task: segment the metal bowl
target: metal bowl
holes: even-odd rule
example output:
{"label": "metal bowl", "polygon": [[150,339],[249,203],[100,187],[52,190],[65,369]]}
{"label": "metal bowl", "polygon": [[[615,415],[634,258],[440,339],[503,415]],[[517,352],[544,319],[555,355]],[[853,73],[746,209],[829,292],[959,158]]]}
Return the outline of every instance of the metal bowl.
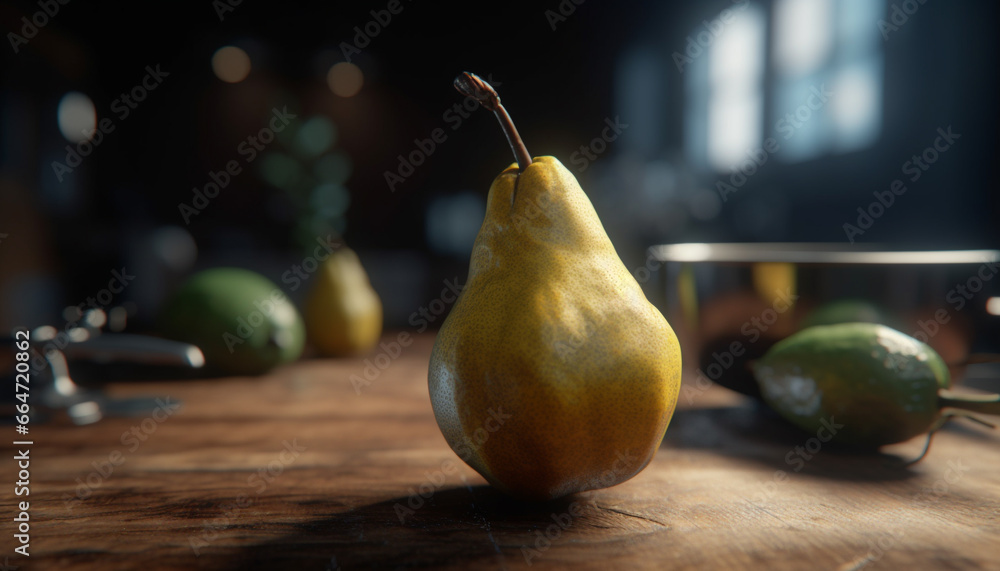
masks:
{"label": "metal bowl", "polygon": [[661,280],[660,297],[654,298],[679,336],[686,367],[696,363],[696,374],[745,394],[760,397],[747,365],[749,361],[763,355],[772,344],[807,325],[840,321],[878,321],[930,344],[951,367],[953,382],[962,379],[966,365],[984,353],[1000,353],[1000,279],[993,279],[1000,271],[1000,250],[953,250],[919,251],[869,246],[816,243],[686,243],[654,246],[648,251]]}

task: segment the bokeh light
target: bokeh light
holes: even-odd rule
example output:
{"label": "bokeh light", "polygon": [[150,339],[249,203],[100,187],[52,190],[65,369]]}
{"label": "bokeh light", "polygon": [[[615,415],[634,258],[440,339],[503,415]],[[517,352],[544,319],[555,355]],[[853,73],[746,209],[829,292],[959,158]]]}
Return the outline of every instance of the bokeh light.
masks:
{"label": "bokeh light", "polygon": [[467,191],[451,195],[440,196],[431,201],[426,212],[426,229],[428,242],[434,251],[462,258],[466,257],[471,253],[474,241],[482,223],[485,212],[485,200],[479,192]]}
{"label": "bokeh light", "polygon": [[332,92],[342,97],[351,97],[357,94],[360,90],[364,81],[363,73],[358,66],[348,62],[341,62],[332,66],[327,74],[327,83]]}
{"label": "bokeh light", "polygon": [[65,94],[61,99],[58,105],[57,115],[58,125],[61,133],[69,142],[78,143],[89,140],[93,136],[97,123],[96,109],[91,99],[83,93],[73,91]]}
{"label": "bokeh light", "polygon": [[301,167],[297,161],[281,153],[275,152],[267,154],[262,160],[261,165],[261,174],[267,182],[279,188],[286,190],[290,190],[297,182],[301,174]]}
{"label": "bokeh light", "polygon": [[336,136],[335,126],[326,117],[316,116],[308,119],[297,132],[294,143],[296,150],[303,156],[309,158],[318,156],[327,150],[334,143]]}
{"label": "bokeh light", "polygon": [[345,213],[350,202],[350,196],[345,187],[327,182],[316,187],[313,191],[311,197],[312,204],[319,216],[325,219],[333,219],[341,216]]}
{"label": "bokeh light", "polygon": [[152,244],[152,251],[161,263],[175,272],[182,272],[190,270],[197,258],[197,245],[192,235],[185,229],[178,226],[168,225],[157,228],[151,236]]}
{"label": "bokeh light", "polygon": [[350,175],[352,170],[352,165],[350,159],[345,155],[340,153],[334,152],[319,158],[313,166],[313,171],[316,177],[323,181],[338,184],[342,184],[346,182]]}
{"label": "bokeh light", "polygon": [[251,69],[251,62],[249,56],[243,49],[233,46],[226,46],[217,50],[212,57],[212,67],[215,74],[219,79],[228,83],[237,83],[244,80],[249,74]]}
{"label": "bokeh light", "polygon": [[1000,297],[989,297],[986,304],[987,312],[991,315],[1000,315]]}

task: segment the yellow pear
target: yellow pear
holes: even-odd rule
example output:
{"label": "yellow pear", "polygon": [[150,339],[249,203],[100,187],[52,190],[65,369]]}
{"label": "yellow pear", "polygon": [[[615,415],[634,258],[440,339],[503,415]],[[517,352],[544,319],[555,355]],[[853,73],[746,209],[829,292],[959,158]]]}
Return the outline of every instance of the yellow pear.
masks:
{"label": "yellow pear", "polygon": [[436,337],[429,368],[429,390],[437,423],[452,449],[496,488],[518,498],[544,500],[614,485],[633,477],[649,463],[660,444],[676,404],[682,375],[679,341],[663,316],[648,300],[618,256],[590,202],[573,175],[555,157],[530,158],[492,87],[471,73],[456,80],[456,87],[496,112],[520,163],[510,166],[495,179],[489,191],[485,218],[474,245],[467,283]]}
{"label": "yellow pear", "polygon": [[332,356],[345,356],[365,353],[372,349],[380,338],[383,322],[383,316],[381,300],[371,285],[368,277],[356,253],[347,247],[342,247],[332,253],[328,259],[321,263],[316,273],[311,279],[311,288],[304,303],[304,316],[308,338],[322,354]]}

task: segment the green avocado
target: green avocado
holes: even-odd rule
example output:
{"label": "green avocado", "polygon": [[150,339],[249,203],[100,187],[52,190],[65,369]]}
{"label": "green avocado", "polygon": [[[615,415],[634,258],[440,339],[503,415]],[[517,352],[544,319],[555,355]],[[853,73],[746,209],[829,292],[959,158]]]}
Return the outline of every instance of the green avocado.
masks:
{"label": "green avocado", "polygon": [[263,373],[282,363],[294,361],[302,354],[305,337],[304,323],[298,311],[277,285],[257,273],[240,268],[222,267],[202,271],[192,276],[173,293],[161,309],[158,320],[158,330],[165,337],[194,344],[201,348],[206,360],[206,367],[218,373],[255,375]]}
{"label": "green avocado", "polygon": [[939,390],[948,388],[950,381],[947,367],[939,355],[926,344],[886,326],[872,323],[844,323],[810,327],[780,341],[752,366],[764,400],[772,408],[795,425],[815,435],[824,427],[835,427],[834,441],[844,444],[873,447],[900,442],[930,431],[941,418]]}

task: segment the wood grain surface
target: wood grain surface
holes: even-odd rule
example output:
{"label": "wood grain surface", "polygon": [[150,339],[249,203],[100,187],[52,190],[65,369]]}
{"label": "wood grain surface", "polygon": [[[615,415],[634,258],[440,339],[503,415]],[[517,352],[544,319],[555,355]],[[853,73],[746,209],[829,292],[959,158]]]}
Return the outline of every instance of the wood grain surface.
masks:
{"label": "wood grain surface", "polygon": [[[885,449],[882,455],[859,455],[811,440],[723,388],[686,385],[664,443],[650,467],[623,485],[545,504],[518,503],[492,490],[448,448],[433,419],[425,380],[432,336],[421,336],[358,394],[348,378],[365,372],[363,359],[300,361],[264,377],[114,384],[109,389],[116,395],[154,394],[184,403],[179,409],[146,417],[107,419],[84,428],[58,423],[32,425],[30,559],[14,555],[11,534],[5,534],[10,565],[26,569],[354,569],[358,568],[543,569],[1000,569],[1000,433],[962,421],[939,433],[928,457],[908,470],[891,461],[917,455],[923,444],[917,440]],[[14,513],[16,468],[10,459],[3,463],[3,513]]]}

